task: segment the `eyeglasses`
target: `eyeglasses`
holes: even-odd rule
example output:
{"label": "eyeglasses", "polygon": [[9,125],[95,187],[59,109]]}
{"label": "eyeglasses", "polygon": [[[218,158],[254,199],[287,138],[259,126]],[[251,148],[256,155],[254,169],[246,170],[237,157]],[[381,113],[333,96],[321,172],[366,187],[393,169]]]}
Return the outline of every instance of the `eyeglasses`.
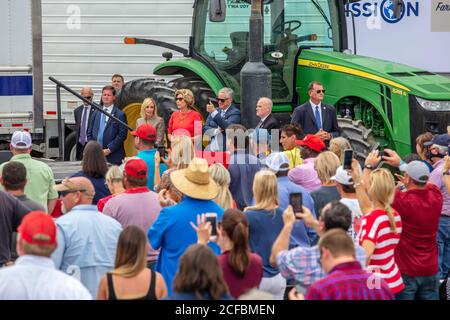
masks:
{"label": "eyeglasses", "polygon": [[84,97],[85,99],[90,100],[92,99],[92,96],[88,96]]}
{"label": "eyeglasses", "polygon": [[318,90],[314,91],[318,94],[323,93],[325,93],[325,89],[321,90]]}
{"label": "eyeglasses", "polygon": [[178,97],[177,96],[176,101],[182,101],[185,100],[181,97]]}
{"label": "eyeglasses", "polygon": [[63,198],[67,195],[71,193],[79,192],[83,192],[87,190],[68,190],[66,191],[60,191],[60,193],[59,193],[61,198]]}
{"label": "eyeglasses", "polygon": [[217,99],[218,101],[223,103],[229,99],[229,98],[224,99],[218,98]]}

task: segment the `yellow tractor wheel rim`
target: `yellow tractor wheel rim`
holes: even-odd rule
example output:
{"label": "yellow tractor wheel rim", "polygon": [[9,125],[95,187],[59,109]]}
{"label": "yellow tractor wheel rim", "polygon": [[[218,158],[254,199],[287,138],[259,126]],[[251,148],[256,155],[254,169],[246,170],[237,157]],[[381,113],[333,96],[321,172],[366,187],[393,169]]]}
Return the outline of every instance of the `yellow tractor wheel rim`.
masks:
{"label": "yellow tractor wheel rim", "polygon": [[[142,103],[131,103],[121,110],[126,114],[128,125],[135,130],[136,128],[136,120],[141,117],[141,107]],[[137,154],[137,150],[134,143],[134,137],[130,134],[129,130],[126,140],[124,142],[124,146],[126,157],[129,157],[134,156]]]}

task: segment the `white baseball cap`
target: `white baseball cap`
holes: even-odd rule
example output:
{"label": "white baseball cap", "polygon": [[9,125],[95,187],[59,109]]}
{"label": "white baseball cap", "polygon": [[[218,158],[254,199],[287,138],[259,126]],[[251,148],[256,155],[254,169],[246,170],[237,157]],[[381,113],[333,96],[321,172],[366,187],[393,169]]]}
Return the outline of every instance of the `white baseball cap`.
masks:
{"label": "white baseball cap", "polygon": [[276,153],[271,153],[265,160],[265,166],[275,173],[279,171],[287,171],[290,169],[289,164],[290,166],[289,160],[286,155],[282,152],[274,152]]}
{"label": "white baseball cap", "polygon": [[29,149],[32,145],[32,139],[30,133],[26,131],[15,131],[12,136],[11,140],[11,144],[13,148],[20,149]]}
{"label": "white baseball cap", "polygon": [[[354,182],[351,176],[348,172],[348,170],[343,169],[343,166],[339,166],[337,169],[336,173],[332,178],[331,176],[331,180],[333,180],[340,184],[345,185],[352,185],[355,183]],[[362,172],[361,167],[359,165],[359,169],[360,175]]]}

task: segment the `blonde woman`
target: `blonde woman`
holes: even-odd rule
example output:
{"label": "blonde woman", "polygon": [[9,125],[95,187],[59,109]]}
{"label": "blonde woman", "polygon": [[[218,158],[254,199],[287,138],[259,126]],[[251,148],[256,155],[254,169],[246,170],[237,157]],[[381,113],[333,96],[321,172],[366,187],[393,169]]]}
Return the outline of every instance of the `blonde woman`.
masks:
{"label": "blonde woman", "polygon": [[[399,270],[394,257],[395,250],[400,240],[402,230],[401,217],[391,206],[394,198],[395,182],[391,173],[385,169],[377,169],[371,172],[367,168],[363,170],[366,179],[362,179],[359,172],[358,160],[353,160],[352,167],[352,177],[362,212],[364,216],[361,222],[361,228],[358,235],[359,243],[366,250],[368,270],[379,274],[388,284],[393,294],[397,294],[404,289],[404,284]],[[371,161],[371,157],[378,157],[378,150],[368,155],[366,162]]]}
{"label": "blonde woman", "polygon": [[236,205],[232,197],[229,187],[231,179],[230,174],[226,168],[220,163],[217,163],[210,166],[209,170],[211,178],[218,184],[220,190],[218,196],[213,200],[221,207],[226,210],[227,209],[236,208]]}
{"label": "blonde woman", "polygon": [[[179,169],[183,169],[187,168],[189,164],[194,157],[194,147],[191,139],[186,136],[175,137],[172,143],[172,148],[169,152],[169,156],[167,160],[160,157],[158,152],[156,153],[155,160],[155,178],[154,183],[156,192],[160,194],[161,205],[166,206],[169,204],[178,203],[182,198],[182,194],[174,187],[169,178],[171,172]],[[162,161],[167,165],[168,169],[163,174],[160,179],[159,168],[160,161]],[[164,202],[167,205],[163,205]]]}
{"label": "blonde woman", "polygon": [[156,142],[157,146],[164,146],[164,141],[165,127],[163,118],[158,116],[157,107],[155,100],[151,98],[145,98],[141,106],[141,117],[137,119],[136,124],[136,128],[145,123],[149,124],[155,128],[157,132],[157,138]]}
{"label": "blonde woman", "polygon": [[194,110],[195,99],[193,94],[191,90],[185,89],[178,89],[175,94],[176,99],[176,103],[178,110],[172,113],[169,121],[168,128],[169,139],[171,142],[174,136],[178,136],[182,135],[194,138],[194,127],[196,122],[200,122],[200,130],[199,134],[202,134],[202,119],[201,114]]}
{"label": "blonde woman", "polygon": [[108,188],[111,193],[111,195],[100,199],[97,204],[98,209],[101,213],[105,205],[111,198],[124,192],[125,190],[123,183],[123,170],[121,170],[119,166],[111,166],[108,170],[105,176],[106,183]]}
{"label": "blonde woman", "polygon": [[341,162],[343,164],[343,160],[344,150],[348,149],[352,149],[350,142],[346,139],[342,137],[337,137],[330,140],[329,149],[331,151],[338,157]]}
{"label": "blonde woman", "polygon": [[245,212],[249,223],[249,242],[251,251],[262,257],[263,261],[263,278],[258,289],[271,293],[275,299],[282,300],[286,286],[286,281],[280,274],[278,269],[270,266],[270,258],[272,246],[275,240],[283,227],[283,211],[278,208],[278,192],[277,179],[274,173],[267,170],[261,170],[255,174],[253,186],[253,192],[256,205],[245,208]]}
{"label": "blonde woman", "polygon": [[336,182],[331,179],[336,173],[337,169],[341,164],[339,159],[337,155],[331,151],[327,151],[320,154],[316,159],[314,165],[318,176],[321,182],[321,187],[315,191],[311,192],[311,196],[314,200],[315,212],[319,216],[322,209],[326,204],[335,200],[340,200],[341,197],[336,187]]}
{"label": "blonde woman", "polygon": [[118,240],[115,262],[115,268],[111,273],[107,273],[100,281],[98,293],[98,300],[158,300],[167,297],[167,286],[161,274],[153,271],[147,267],[147,253],[148,241],[144,232],[139,228],[135,226],[127,226],[121,233]]}

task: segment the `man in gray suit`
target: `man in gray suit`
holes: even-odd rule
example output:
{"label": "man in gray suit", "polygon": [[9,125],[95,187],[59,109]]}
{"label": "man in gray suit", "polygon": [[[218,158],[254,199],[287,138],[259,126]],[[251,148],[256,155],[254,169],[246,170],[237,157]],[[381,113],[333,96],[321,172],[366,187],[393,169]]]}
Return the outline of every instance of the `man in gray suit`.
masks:
{"label": "man in gray suit", "polygon": [[322,103],[325,91],[322,84],[320,82],[314,81],[309,84],[308,89],[308,93],[310,100],[302,105],[295,108],[291,118],[291,123],[299,125],[303,130],[305,134],[312,134],[316,135],[326,142],[340,135],[340,130],[338,126],[336,110],[333,106]]}

